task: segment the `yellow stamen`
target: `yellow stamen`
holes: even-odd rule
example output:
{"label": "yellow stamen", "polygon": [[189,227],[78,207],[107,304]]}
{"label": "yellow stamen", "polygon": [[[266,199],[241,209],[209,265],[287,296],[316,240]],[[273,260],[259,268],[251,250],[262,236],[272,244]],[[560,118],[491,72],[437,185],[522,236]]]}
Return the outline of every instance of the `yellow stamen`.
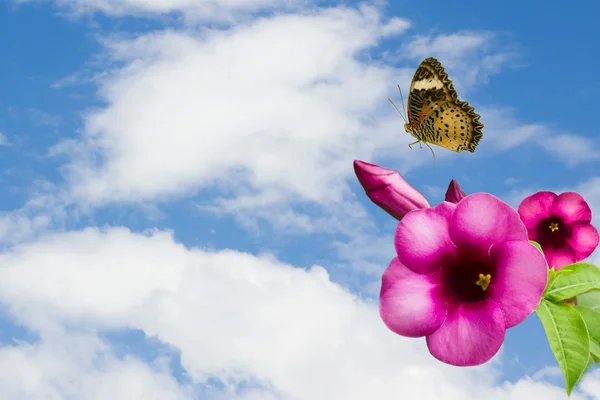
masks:
{"label": "yellow stamen", "polygon": [[484,275],[480,273],[479,276],[479,280],[475,283],[477,286],[481,286],[482,290],[485,291],[486,291],[490,283],[491,279],[491,274],[488,274]]}
{"label": "yellow stamen", "polygon": [[559,226],[557,222],[552,222],[551,224],[550,222],[549,229],[552,231],[550,232],[554,232],[558,230],[559,230]]}

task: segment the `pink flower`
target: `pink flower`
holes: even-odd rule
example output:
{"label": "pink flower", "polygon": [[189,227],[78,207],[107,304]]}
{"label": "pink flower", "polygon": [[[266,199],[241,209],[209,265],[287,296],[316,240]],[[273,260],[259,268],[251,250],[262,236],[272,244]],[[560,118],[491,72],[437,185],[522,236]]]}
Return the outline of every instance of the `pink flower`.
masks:
{"label": "pink flower", "polygon": [[522,322],[533,312],[539,303],[547,281],[547,265],[541,253],[529,243],[526,229],[515,210],[497,198],[486,193],[468,195],[457,204],[443,202],[433,208],[413,211],[401,220],[396,231],[395,244],[397,255],[383,275],[380,297],[380,315],[389,329],[400,335],[410,337],[425,337],[430,352],[437,359],[456,366],[472,366],[484,363],[495,355],[503,342],[506,330]]}
{"label": "pink flower", "polygon": [[399,220],[412,210],[429,208],[430,204],[422,194],[403,179],[398,172],[361,161],[355,159],[354,167],[357,178],[365,190],[368,197],[377,205],[394,217]]}
{"label": "pink flower", "polygon": [[[354,160],[354,167],[357,178],[365,190],[368,197],[377,205],[396,219],[401,220],[408,212],[419,209],[429,208],[430,205],[425,197],[417,190],[405,181],[398,172],[358,160]],[[453,179],[450,183],[446,195],[446,201],[454,203],[458,203],[465,195],[460,188],[457,182]]]}
{"label": "pink flower", "polygon": [[518,207],[518,212],[528,231],[529,239],[538,242],[543,250],[549,266],[559,269],[566,265],[580,261],[588,257],[599,244],[599,233],[591,223],[592,213],[590,208],[581,195],[573,192],[566,192],[557,196],[554,192],[539,192],[524,199]]}

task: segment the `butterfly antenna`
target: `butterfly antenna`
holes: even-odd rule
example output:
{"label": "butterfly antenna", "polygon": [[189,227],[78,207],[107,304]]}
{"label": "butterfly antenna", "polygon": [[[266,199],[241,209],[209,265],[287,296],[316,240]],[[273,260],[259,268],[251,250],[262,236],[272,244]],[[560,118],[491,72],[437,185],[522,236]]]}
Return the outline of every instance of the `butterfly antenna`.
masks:
{"label": "butterfly antenna", "polygon": [[[407,110],[403,101],[403,94],[402,94],[400,85],[399,84],[397,85],[400,93],[401,99],[403,109],[403,111],[404,109],[406,114],[406,110]],[[404,118],[407,123],[408,123],[407,119],[409,118],[406,117]]]}
{"label": "butterfly antenna", "polygon": [[435,154],[433,150],[429,145],[427,142],[424,142],[426,145],[431,151],[433,155],[433,158],[435,158]]}
{"label": "butterfly antenna", "polygon": [[395,108],[401,116],[406,123],[408,123],[408,122],[405,117],[400,111],[394,103],[389,97],[388,99],[390,102]]}

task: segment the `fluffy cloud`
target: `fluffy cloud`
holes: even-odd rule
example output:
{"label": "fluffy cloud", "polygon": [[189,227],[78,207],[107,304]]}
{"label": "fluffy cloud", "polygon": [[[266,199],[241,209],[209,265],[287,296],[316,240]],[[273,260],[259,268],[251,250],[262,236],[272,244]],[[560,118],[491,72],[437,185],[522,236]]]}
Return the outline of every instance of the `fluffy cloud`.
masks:
{"label": "fluffy cloud", "polygon": [[477,83],[486,82],[489,75],[496,73],[517,55],[510,51],[498,52],[497,47],[492,44],[496,41],[495,35],[488,31],[479,32],[471,31],[463,31],[455,33],[423,36],[425,35],[418,35],[405,45],[403,49],[408,56],[419,61],[430,56],[434,56],[440,60],[445,67],[453,70],[457,77],[453,79],[455,86],[460,93],[467,93],[470,87]]}
{"label": "fluffy cloud", "polygon": [[[383,20],[377,8],[364,6],[359,9],[332,8],[301,14],[286,14],[254,20],[227,30],[181,31],[156,32],[130,40],[105,42],[111,59],[119,65],[101,81],[100,93],[108,106],[89,112],[81,140],[64,142],[54,148],[53,154],[66,153],[73,159],[66,169],[75,202],[92,206],[116,202],[133,203],[161,200],[202,192],[199,208],[212,213],[232,214],[243,224],[252,226],[262,219],[283,230],[346,232],[356,231],[364,211],[354,202],[346,179],[353,179],[351,163],[354,158],[371,160],[393,157],[402,173],[431,160],[418,150],[409,150],[406,145],[412,138],[401,130],[403,123],[385,98],[395,96],[394,83],[399,82],[406,88],[414,70],[393,68],[371,60],[380,56],[375,50],[381,39],[404,32],[410,24],[402,19]],[[485,37],[473,42],[474,32],[467,36],[438,37],[422,43],[418,37],[408,52],[409,57],[420,55],[423,47],[443,48],[440,43],[464,40],[469,46],[457,47],[455,59],[473,58],[478,50],[489,45]],[[448,160],[453,154],[437,151],[437,160]]]}
{"label": "fluffy cloud", "polygon": [[600,154],[594,141],[586,137],[570,134],[559,134],[551,137],[546,137],[539,141],[540,145],[550,153],[554,155],[566,164],[567,166],[572,167],[592,161],[598,160]]}
{"label": "fluffy cloud", "polygon": [[[229,250],[213,252],[187,248],[175,242],[170,233],[157,231],[138,235],[120,227],[101,231],[94,229],[52,235],[31,244],[20,246],[0,257],[0,293],[11,314],[42,337],[41,344],[0,350],[1,365],[22,365],[0,384],[19,394],[27,390],[65,395],[103,389],[95,398],[111,398],[116,392],[139,399],[144,382],[158,391],[154,398],[178,399],[188,395],[189,388],[177,386],[164,370],[151,369],[130,357],[119,361],[109,352],[109,346],[90,335],[97,330],[131,328],[140,329],[179,350],[183,367],[196,385],[217,378],[226,384],[220,395],[231,399],[239,384],[252,381],[255,389],[244,392],[241,398],[355,399],[391,397],[463,399],[476,392],[481,399],[519,399],[526,394],[551,399],[565,398],[561,388],[526,378],[516,383],[497,386],[495,362],[476,368],[454,368],[438,362],[427,353],[424,341],[398,337],[387,330],[379,319],[376,304],[358,298],[329,280],[327,272],[319,265],[307,270],[292,267],[267,255],[259,257]],[[572,399],[585,399],[576,393]]]}
{"label": "fluffy cloud", "polygon": [[79,399],[102,400],[106,399],[123,400],[145,399],[154,400],[180,400],[193,398],[193,391],[189,388],[179,385],[169,372],[159,365],[151,366],[132,357],[117,358],[108,346],[96,337],[79,334],[46,334],[38,343],[32,344],[22,343],[12,346],[0,347],[0,389],[4,398],[11,399],[36,400],[54,400]]}
{"label": "fluffy cloud", "polygon": [[540,122],[534,123],[524,123],[515,116],[514,110],[508,107],[485,106],[477,108],[477,112],[481,115],[481,120],[485,122],[485,139],[478,148],[479,155],[485,152],[512,151],[526,144],[537,146],[568,167],[573,167],[578,165],[595,161],[600,157],[600,152],[596,142],[582,135],[558,132],[546,124]]}
{"label": "fluffy cloud", "polygon": [[[384,19],[375,7],[325,9],[246,20],[230,29],[172,30],[151,33],[129,40],[112,39],[104,42],[114,69],[101,72],[100,94],[106,106],[88,112],[80,139],[60,143],[51,153],[69,155],[67,193],[42,195],[23,209],[0,219],[0,238],[20,243],[0,254],[0,300],[12,319],[39,335],[38,343],[0,347],[0,391],[15,398],[192,399],[200,386],[210,399],[352,399],[403,397],[429,399],[465,399],[477,394],[480,399],[564,398],[564,389],[540,380],[525,378],[513,383],[499,382],[498,360],[478,368],[454,368],[438,362],[428,354],[424,341],[398,337],[386,329],[378,315],[376,303],[352,294],[346,287],[333,283],[324,267],[296,268],[269,255],[258,256],[231,250],[212,251],[186,247],[174,241],[172,233],[159,230],[136,234],[125,228],[87,229],[61,233],[43,232],[71,201],[81,206],[152,202],[199,192],[212,199],[198,205],[211,212],[233,214],[250,227],[258,217],[284,229],[359,232],[364,210],[354,203],[346,178],[352,178],[351,161],[355,158],[400,157],[403,170],[431,160],[405,146],[410,139],[386,98],[395,95],[395,82],[406,87],[415,69],[401,70],[373,60],[386,55],[373,51],[382,39],[404,33],[410,24],[402,19]],[[234,17],[277,5],[271,0],[192,1],[111,1],[62,0],[57,2],[78,12],[99,11],[111,15],[149,15],[182,14],[188,21]],[[417,58],[429,51],[441,52],[466,86],[496,71],[507,55],[488,52],[472,77],[458,61],[471,58],[487,45],[489,37],[464,34],[416,39],[403,49],[408,58]],[[178,382],[168,369],[131,357],[118,357],[110,342],[97,333],[136,328],[180,351],[182,365],[195,387]],[[386,236],[369,238],[357,235],[348,244],[336,243],[342,262],[354,263],[356,269],[373,278],[394,253]],[[590,377],[581,386],[589,396],[597,389]],[[36,219],[30,218],[39,204],[45,207]],[[445,49],[462,41],[455,54]],[[376,294],[379,282],[371,282],[370,289]],[[590,398],[576,392],[571,399]],[[451,156],[441,152],[436,162]]]}
{"label": "fluffy cloud", "polygon": [[[495,149],[504,150],[511,150],[528,142],[535,143],[543,137],[551,134],[550,130],[542,124],[524,124],[517,119],[514,115],[513,110],[508,108],[488,107],[483,107],[478,110],[482,116],[483,121],[485,118],[486,125],[485,130],[486,138]],[[482,142],[482,147],[486,146]]]}
{"label": "fluffy cloud", "polygon": [[[276,0],[52,0],[53,3],[75,15],[91,13],[102,13],[113,17],[134,16],[142,16],[153,17],[168,14],[174,14],[182,17],[185,22],[192,23],[203,21],[230,21],[247,16],[258,11],[272,9],[297,9],[301,6],[305,6],[307,2],[300,2],[293,0],[283,2]],[[12,0],[16,3],[29,3],[35,0]]]}
{"label": "fluffy cloud", "polygon": [[114,61],[125,63],[125,67],[114,70],[102,84],[101,93],[109,106],[91,113],[86,121],[84,138],[77,142],[63,142],[54,149],[54,153],[67,152],[75,159],[67,168],[76,202],[98,204],[163,199],[204,189],[218,189],[224,195],[202,206],[216,206],[219,210],[247,215],[285,215],[286,209],[274,214],[273,209],[306,203],[344,208],[349,191],[344,179],[352,174],[351,161],[358,157],[370,158],[376,148],[384,148],[408,137],[397,132],[401,125],[386,100],[388,90],[393,92],[395,69],[363,61],[363,55],[383,37],[401,33],[409,25],[398,18],[383,22],[375,8],[364,7],[359,10],[330,9],[307,15],[284,15],[255,21],[226,31],[205,31],[197,35],[174,31],[149,34],[130,41],[115,41],[107,43]]}

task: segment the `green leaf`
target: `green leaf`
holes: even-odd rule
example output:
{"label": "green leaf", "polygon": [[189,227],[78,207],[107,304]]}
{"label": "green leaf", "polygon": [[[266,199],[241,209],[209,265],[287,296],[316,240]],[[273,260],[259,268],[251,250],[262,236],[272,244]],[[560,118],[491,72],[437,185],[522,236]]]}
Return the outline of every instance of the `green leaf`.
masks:
{"label": "green leaf", "polygon": [[548,270],[548,279],[547,284],[542,297],[545,298],[548,291],[551,290],[553,284],[557,276],[557,274],[553,267]]}
{"label": "green leaf", "polygon": [[600,311],[600,290],[592,290],[577,296],[577,301],[578,305],[586,307],[596,311]]}
{"label": "green leaf", "polygon": [[554,303],[580,295],[590,290],[600,289],[600,269],[592,264],[580,262],[566,266],[557,271],[556,276],[549,289],[545,294],[544,298]]}
{"label": "green leaf", "polygon": [[529,240],[529,243],[533,245],[535,247],[543,254],[543,251],[539,243],[536,242],[532,240]]}
{"label": "green leaf", "polygon": [[590,355],[594,360],[596,362],[600,362],[600,345],[596,342],[594,342],[590,341]]}
{"label": "green leaf", "polygon": [[574,309],[578,311],[586,324],[590,341],[590,351],[591,355],[597,358],[600,358],[600,312],[578,305],[573,307]]}
{"label": "green leaf", "polygon": [[[543,298],[544,296],[548,290],[550,290],[552,284],[556,277],[556,272],[554,268],[554,267],[548,269],[548,279],[547,284],[544,291]],[[529,240],[529,243],[538,249],[542,254],[543,255],[544,253],[542,248],[540,244],[532,240]]]}
{"label": "green leaf", "polygon": [[585,323],[578,311],[564,304],[555,304],[547,300],[543,299],[535,312],[541,321],[547,336],[550,347],[564,375],[566,391],[569,396],[572,390],[587,368],[590,354],[590,349],[589,338],[587,328]]}
{"label": "green leaf", "polygon": [[600,363],[600,311],[596,311],[583,306],[573,306],[580,313],[586,324],[590,339],[590,353],[588,365],[586,369],[586,372],[593,366]]}

